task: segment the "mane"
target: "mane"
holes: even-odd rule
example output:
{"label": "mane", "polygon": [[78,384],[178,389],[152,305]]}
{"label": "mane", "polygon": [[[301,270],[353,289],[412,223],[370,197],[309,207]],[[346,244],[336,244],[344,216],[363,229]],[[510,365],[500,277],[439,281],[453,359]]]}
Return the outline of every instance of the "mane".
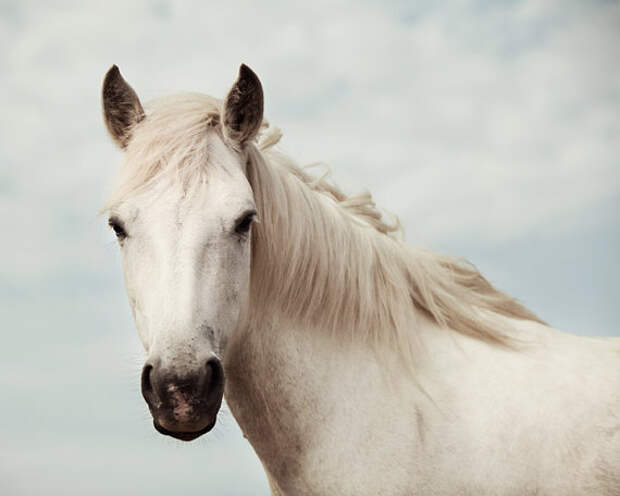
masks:
{"label": "mane", "polygon": [[[335,335],[354,329],[357,336],[375,343],[389,343],[403,350],[411,350],[413,320],[421,313],[442,327],[491,343],[510,346],[513,338],[498,325],[498,316],[544,323],[515,300],[492,286],[473,265],[464,260],[411,247],[403,243],[399,221],[388,222],[377,208],[368,192],[349,197],[328,180],[327,175],[314,176],[274,148],[281,138],[280,131],[264,122],[262,132],[256,142],[248,145],[247,177],[253,191],[259,220],[253,229],[250,302],[250,319],[279,314],[308,327],[324,329]],[[199,174],[207,174],[207,129],[219,130],[220,101],[203,95],[185,94],[157,101],[129,144],[119,183],[106,209],[155,181],[174,180],[189,184]]]}
{"label": "mane", "polygon": [[306,322],[311,326],[340,333],[351,328],[373,342],[389,341],[403,351],[411,346],[412,321],[420,311],[440,326],[494,344],[511,345],[512,337],[499,329],[497,316],[545,323],[514,299],[495,288],[466,260],[410,247],[404,243],[399,221],[386,222],[368,192],[348,197],[324,176],[314,177],[283,154],[272,148],[282,137],[278,129],[271,129],[264,134],[258,146],[251,148],[248,173],[261,221],[254,233],[253,245],[251,306],[270,313],[275,305],[295,322]]}

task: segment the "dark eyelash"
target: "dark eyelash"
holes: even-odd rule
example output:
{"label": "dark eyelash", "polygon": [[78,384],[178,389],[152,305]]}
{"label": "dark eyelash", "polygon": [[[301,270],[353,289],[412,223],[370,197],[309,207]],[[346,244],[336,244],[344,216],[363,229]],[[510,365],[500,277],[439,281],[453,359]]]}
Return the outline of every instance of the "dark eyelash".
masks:
{"label": "dark eyelash", "polygon": [[236,224],[235,231],[238,234],[246,234],[249,230],[256,215],[255,211],[246,213]]}

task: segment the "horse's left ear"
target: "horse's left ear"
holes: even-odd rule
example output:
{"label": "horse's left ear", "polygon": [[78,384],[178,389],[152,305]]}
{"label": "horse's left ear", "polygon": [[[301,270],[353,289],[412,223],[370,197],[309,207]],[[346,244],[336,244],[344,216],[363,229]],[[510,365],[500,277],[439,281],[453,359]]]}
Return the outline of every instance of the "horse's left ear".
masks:
{"label": "horse's left ear", "polygon": [[102,99],[104,118],[107,127],[110,134],[114,140],[121,148],[125,148],[130,141],[133,128],[138,123],[144,118],[145,114],[142,106],[137,95],[131,86],[125,81],[116,65],[113,65],[107,73],[104,79],[102,91]]}
{"label": "horse's left ear", "polygon": [[257,135],[263,119],[263,93],[262,86],[258,77],[247,65],[241,64],[238,77],[225,99],[223,110],[223,131],[226,138],[234,147],[241,148]]}

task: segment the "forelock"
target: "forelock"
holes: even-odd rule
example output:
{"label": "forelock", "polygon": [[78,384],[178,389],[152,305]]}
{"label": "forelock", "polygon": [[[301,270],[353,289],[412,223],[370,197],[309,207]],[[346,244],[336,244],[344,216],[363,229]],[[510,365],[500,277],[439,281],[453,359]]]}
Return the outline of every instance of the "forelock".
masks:
{"label": "forelock", "polygon": [[180,182],[185,185],[199,175],[204,174],[208,161],[208,132],[221,133],[220,124],[221,101],[206,95],[194,93],[184,93],[151,101],[146,107],[146,117],[135,129],[131,140],[126,148],[124,160],[118,175],[116,185],[103,210],[108,210],[121,203],[131,196],[151,185],[156,181]]}

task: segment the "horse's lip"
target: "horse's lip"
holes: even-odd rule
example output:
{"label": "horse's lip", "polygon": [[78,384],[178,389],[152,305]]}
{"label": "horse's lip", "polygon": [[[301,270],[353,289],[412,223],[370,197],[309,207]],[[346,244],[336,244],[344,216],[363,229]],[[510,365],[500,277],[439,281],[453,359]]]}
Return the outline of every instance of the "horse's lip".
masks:
{"label": "horse's lip", "polygon": [[153,420],[153,424],[155,428],[159,433],[170,436],[183,441],[191,441],[197,438],[210,431],[214,426],[216,422],[215,417],[214,420],[204,428],[198,431],[184,432],[177,432],[166,429]]}

